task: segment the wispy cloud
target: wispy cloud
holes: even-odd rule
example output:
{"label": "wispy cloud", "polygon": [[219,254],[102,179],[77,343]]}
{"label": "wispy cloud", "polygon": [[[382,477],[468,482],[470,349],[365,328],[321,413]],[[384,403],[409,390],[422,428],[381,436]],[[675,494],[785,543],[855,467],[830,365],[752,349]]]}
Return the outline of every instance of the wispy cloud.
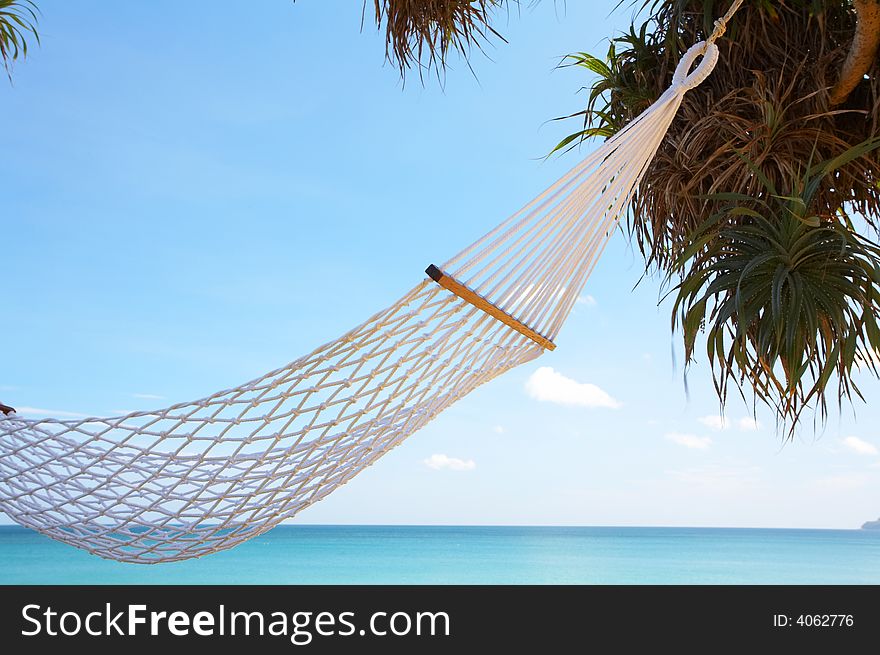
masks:
{"label": "wispy cloud", "polygon": [[720,431],[728,429],[731,425],[730,421],[727,417],[723,417],[719,415],[708,415],[698,418],[698,421],[703,425],[714,431]]}
{"label": "wispy cloud", "polygon": [[737,425],[740,430],[745,431],[757,431],[761,429],[761,423],[756,419],[752,417],[742,417],[737,421]]}
{"label": "wispy cloud", "polygon": [[848,436],[842,440],[842,445],[850,451],[860,455],[875,456],[880,454],[880,450],[873,444],[854,436]]}
{"label": "wispy cloud", "polygon": [[539,367],[528,379],[525,386],[528,395],[534,399],[543,402],[549,402],[562,405],[596,408],[619,408],[622,404],[596,385],[589,383],[580,383],[557,372],[552,367]]}
{"label": "wispy cloud", "polygon": [[85,418],[89,415],[62,410],[31,407],[16,407],[16,413],[25,416],[52,417],[53,418]]}
{"label": "wispy cloud", "polygon": [[0,392],[11,392],[18,391],[19,389],[20,388],[12,385],[0,385]]}
{"label": "wispy cloud", "polygon": [[578,297],[576,301],[576,305],[582,305],[588,307],[592,307],[597,305],[597,300],[591,295],[587,294]]}
{"label": "wispy cloud", "polygon": [[136,399],[155,400],[166,400],[165,396],[153,394],[145,393],[132,393],[131,396]]}
{"label": "wispy cloud", "polygon": [[668,432],[663,436],[668,440],[676,444],[687,448],[705,450],[711,445],[712,441],[709,437],[702,437],[697,435],[677,432]]}
{"label": "wispy cloud", "polygon": [[433,454],[428,458],[423,460],[423,464],[428,467],[435,470],[468,471],[475,469],[476,465],[475,461],[470,459],[465,460],[448,456],[444,454]]}
{"label": "wispy cloud", "polygon": [[492,429],[493,432],[497,434],[502,434],[505,432],[505,428],[501,425],[495,425]]}
{"label": "wispy cloud", "polygon": [[696,419],[703,425],[714,431],[721,431],[728,430],[735,426],[742,431],[758,431],[761,427],[760,422],[750,416],[743,417],[734,422],[730,418],[719,415],[707,415]]}

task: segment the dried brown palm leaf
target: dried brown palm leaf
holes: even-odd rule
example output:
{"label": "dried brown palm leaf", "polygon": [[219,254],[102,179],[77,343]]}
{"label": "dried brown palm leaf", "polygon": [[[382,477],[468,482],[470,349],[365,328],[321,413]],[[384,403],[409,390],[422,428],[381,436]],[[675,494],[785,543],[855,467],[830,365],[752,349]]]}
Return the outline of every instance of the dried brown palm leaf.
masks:
{"label": "dried brown palm leaf", "polygon": [[456,52],[466,58],[474,47],[481,50],[494,38],[505,40],[492,25],[495,10],[518,0],[374,0],[375,17],[378,27],[386,26],[386,57],[399,68],[402,78],[410,68],[418,70],[420,76],[433,69],[439,73],[445,68],[450,52]]}
{"label": "dried brown palm leaf", "polygon": [[[833,106],[828,95],[838,80],[855,32],[856,15],[849,0],[753,0],[745,3],[728,28],[726,37],[718,42],[723,54],[709,79],[687,95],[631,206],[631,229],[648,263],[667,270],[688,244],[689,235],[720,208],[709,196],[720,192],[759,193],[754,176],[742,153],[772,182],[783,188],[808,161],[827,160],[880,133],[880,80],[877,61],[843,104]],[[596,85],[605,89],[606,105],[597,111],[598,101],[582,115],[594,125],[612,132],[629,122],[666,88],[682,51],[711,32],[713,20],[725,5],[711,0],[654,0],[645,4],[650,15],[644,26],[618,38],[614,63]],[[874,151],[850,163],[822,182],[814,201],[828,216],[841,212],[862,214],[876,229],[880,220],[880,156]]]}

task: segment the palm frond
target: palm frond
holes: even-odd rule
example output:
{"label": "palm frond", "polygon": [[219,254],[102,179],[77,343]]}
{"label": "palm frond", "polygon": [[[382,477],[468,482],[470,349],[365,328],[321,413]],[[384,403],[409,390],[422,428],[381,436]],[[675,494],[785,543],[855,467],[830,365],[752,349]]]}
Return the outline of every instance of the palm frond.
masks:
{"label": "palm frond", "polygon": [[416,69],[421,77],[433,69],[439,73],[444,70],[451,53],[457,53],[467,59],[472,49],[481,50],[494,39],[504,40],[503,36],[492,26],[496,11],[519,0],[373,0],[376,23],[379,28],[385,27],[386,43],[386,57],[398,67],[403,78],[410,69]]}
{"label": "palm frond", "polygon": [[860,144],[839,157],[818,164],[792,182],[793,188],[779,195],[765,185],[763,198],[725,194],[711,200],[722,203],[721,208],[690,235],[689,244],[680,254],[675,267],[681,274],[673,309],[673,328],[682,331],[688,363],[694,359],[698,333],[705,332],[706,352],[719,398],[725,403],[732,385],[774,408],[780,421],[792,436],[805,408],[813,407],[823,421],[828,413],[828,392],[835,380],[838,402],[860,395],[853,373],[864,369],[880,377],[876,362],[880,346],[880,244],[857,233],[845,216],[816,214],[816,177],[829,177],[849,160],[880,148],[880,138]]}
{"label": "palm frond", "polygon": [[35,4],[30,0],[0,0],[0,57],[7,74],[11,80],[11,65],[15,60],[26,57],[28,53],[28,39],[32,37],[39,45],[39,35],[36,28],[38,21],[38,10]]}

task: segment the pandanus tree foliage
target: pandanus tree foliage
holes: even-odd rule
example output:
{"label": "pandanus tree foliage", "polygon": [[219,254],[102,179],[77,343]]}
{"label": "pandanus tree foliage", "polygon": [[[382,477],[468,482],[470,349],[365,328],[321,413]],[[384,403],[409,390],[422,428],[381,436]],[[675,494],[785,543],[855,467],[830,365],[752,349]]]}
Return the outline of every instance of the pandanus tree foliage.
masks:
{"label": "pandanus tree foliage", "polygon": [[835,381],[838,401],[862,396],[853,373],[863,370],[878,376],[877,354],[880,350],[878,303],[880,299],[880,246],[858,232],[847,214],[824,216],[815,213],[815,197],[823,181],[844,163],[880,144],[872,141],[848,150],[842,157],[807,168],[791,195],[781,193],[756,166],[753,170],[763,193],[717,193],[708,198],[716,210],[688,235],[690,240],[668,274],[677,279],[672,326],[681,328],[688,360],[693,359],[699,333],[706,332],[706,354],[714,374],[715,388],[723,404],[731,384],[775,408],[783,424],[792,432],[806,407],[815,407],[820,418],[827,416],[827,388]]}
{"label": "pandanus tree foliage", "polygon": [[[840,402],[859,396],[858,373],[877,376],[880,251],[875,241],[880,215],[880,80],[876,55],[880,26],[880,5],[874,0],[747,0],[729,26],[716,70],[704,84],[690,92],[629,208],[629,232],[648,265],[676,289],[672,323],[682,333],[688,364],[695,358],[701,333],[722,407],[731,387],[772,407],[785,431],[791,436],[808,406],[824,421],[830,393]],[[585,108],[573,115],[584,123],[556,148],[564,151],[586,138],[610,136],[634,118],[664,90],[685,47],[706,37],[726,4],[704,0],[651,0],[643,6],[646,18],[612,41],[604,58],[576,52],[563,63],[588,69],[594,76]]]}
{"label": "pandanus tree foliage", "polygon": [[[874,240],[880,223],[880,79],[876,54],[880,37],[880,2],[876,0],[746,0],[718,43],[722,55],[711,77],[688,95],[627,211],[628,233],[644,257],[647,271],[657,274],[673,292],[672,326],[682,334],[688,363],[698,357],[702,338],[722,408],[732,387],[747,399],[766,403],[775,410],[781,428],[791,436],[809,407],[822,421],[827,416],[829,395],[840,402],[860,396],[858,373],[877,376],[880,250]],[[610,39],[610,48],[599,56],[584,52],[571,54],[561,64],[584,69],[590,77],[584,108],[559,120],[578,121],[578,129],[557,144],[553,152],[565,153],[590,138],[609,138],[650,105],[668,86],[682,53],[712,32],[714,20],[726,10],[730,0],[636,0],[638,12],[628,30]],[[401,69],[441,67],[448,53],[481,45],[494,35],[493,14],[504,2],[375,0],[376,19],[387,28],[388,55]]]}

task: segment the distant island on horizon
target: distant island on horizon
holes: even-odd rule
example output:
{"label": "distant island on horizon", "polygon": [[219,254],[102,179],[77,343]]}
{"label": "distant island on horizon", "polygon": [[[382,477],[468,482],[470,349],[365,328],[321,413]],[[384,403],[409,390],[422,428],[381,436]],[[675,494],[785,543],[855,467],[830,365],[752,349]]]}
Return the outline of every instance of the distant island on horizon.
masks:
{"label": "distant island on horizon", "polygon": [[862,530],[880,530],[880,517],[878,520],[870,521],[865,522],[862,526]]}

